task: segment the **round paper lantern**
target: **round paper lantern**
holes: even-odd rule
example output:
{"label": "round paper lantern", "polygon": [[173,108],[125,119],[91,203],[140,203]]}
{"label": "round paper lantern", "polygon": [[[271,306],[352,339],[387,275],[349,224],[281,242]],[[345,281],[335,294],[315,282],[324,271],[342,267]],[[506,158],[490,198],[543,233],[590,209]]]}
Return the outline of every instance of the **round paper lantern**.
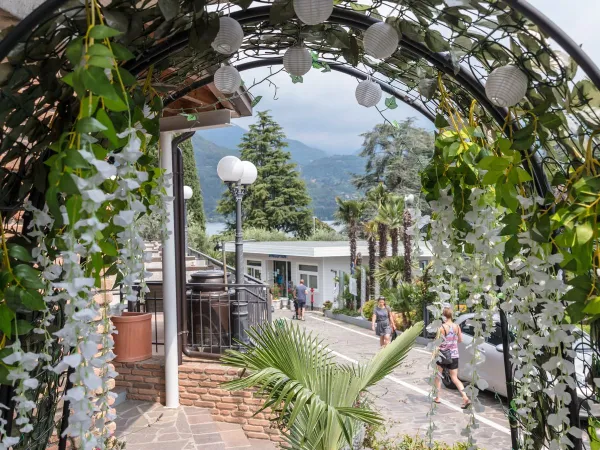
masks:
{"label": "round paper lantern", "polygon": [[512,65],[506,65],[495,69],[491,72],[486,83],[485,88],[486,94],[488,98],[495,106],[504,107],[509,107],[514,106],[520,102],[526,95],[528,86],[528,79],[527,75],[517,67]]}
{"label": "round paper lantern", "polygon": [[399,38],[398,32],[390,25],[384,22],[379,22],[370,26],[364,33],[363,42],[365,53],[377,59],[385,59],[391,56],[396,50],[398,46]]}
{"label": "round paper lantern", "polygon": [[316,25],[324,22],[329,18],[332,13],[334,4],[333,0],[293,0],[293,6],[297,16],[302,22],[308,25]]}
{"label": "round paper lantern", "polygon": [[235,67],[231,66],[222,66],[215,72],[214,77],[214,84],[217,89],[221,92],[225,94],[232,94],[236,92],[241,85],[241,77],[238,71]]}
{"label": "round paper lantern", "polygon": [[284,67],[288,73],[294,76],[303,76],[309,71],[312,66],[312,57],[308,49],[304,47],[289,47],[285,53],[283,59],[283,63]]}
{"label": "round paper lantern", "polygon": [[222,54],[229,55],[239,50],[243,42],[244,34],[242,27],[236,20],[226,16],[221,16],[219,19],[220,24],[218,33],[211,45],[215,51]]}
{"label": "round paper lantern", "polygon": [[356,89],[355,94],[358,103],[363,106],[368,107],[372,107],[378,104],[382,96],[382,92],[381,88],[379,84],[370,80],[366,80],[359,83]]}

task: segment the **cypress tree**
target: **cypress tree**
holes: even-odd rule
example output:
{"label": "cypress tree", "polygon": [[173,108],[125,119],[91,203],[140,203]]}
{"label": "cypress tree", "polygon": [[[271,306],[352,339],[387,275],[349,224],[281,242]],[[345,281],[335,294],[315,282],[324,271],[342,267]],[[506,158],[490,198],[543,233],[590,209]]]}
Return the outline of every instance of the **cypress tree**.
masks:
{"label": "cypress tree", "polygon": [[183,172],[184,185],[191,187],[193,191],[193,195],[191,199],[187,201],[187,211],[189,223],[193,223],[201,226],[204,232],[206,222],[204,209],[202,192],[197,168],[192,140],[188,139],[179,145],[182,151],[184,174]]}
{"label": "cypress tree", "polygon": [[[270,115],[268,111],[258,112],[258,122],[250,126],[249,131],[244,135],[240,147],[241,159],[252,162],[257,168],[258,174],[256,182],[248,187],[243,202],[243,218],[245,226],[250,227],[281,231],[303,237],[310,235],[312,228],[312,211],[308,208],[311,201],[305,184],[296,170],[296,164],[290,162],[291,156],[285,149],[287,145],[283,131]],[[235,214],[235,203],[229,191],[226,191],[216,210],[225,215]],[[231,222],[228,226],[233,227]]]}

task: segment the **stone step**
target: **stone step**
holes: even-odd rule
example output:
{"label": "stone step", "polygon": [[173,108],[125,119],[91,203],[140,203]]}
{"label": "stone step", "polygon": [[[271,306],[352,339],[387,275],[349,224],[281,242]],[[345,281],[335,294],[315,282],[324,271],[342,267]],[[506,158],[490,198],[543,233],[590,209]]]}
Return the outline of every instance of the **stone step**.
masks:
{"label": "stone step", "polygon": [[125,402],[127,399],[127,389],[123,387],[116,387],[111,391],[116,394],[117,394],[115,401],[112,406],[114,408]]}

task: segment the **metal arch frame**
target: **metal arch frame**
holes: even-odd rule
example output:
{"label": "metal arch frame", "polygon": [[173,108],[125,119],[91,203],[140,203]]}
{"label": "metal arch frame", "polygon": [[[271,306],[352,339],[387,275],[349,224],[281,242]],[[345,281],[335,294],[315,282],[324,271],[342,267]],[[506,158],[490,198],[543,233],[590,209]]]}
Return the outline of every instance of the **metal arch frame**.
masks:
{"label": "metal arch frame", "polygon": [[[402,36],[399,45],[406,48],[418,56],[426,60],[441,72],[453,78],[492,115],[495,121],[502,127],[508,115],[508,109],[497,107],[487,98],[483,85],[470,73],[461,66],[456,74],[448,54],[432,52],[424,45]],[[126,64],[125,67],[135,75],[153,64],[158,63],[168,57],[171,53],[182,49],[189,43],[189,33],[185,31],[177,34],[131,64]],[[347,26],[364,31],[370,26],[381,21],[372,17],[338,7],[334,7],[333,13],[328,20],[329,22]],[[534,152],[522,151],[524,158],[529,164],[524,167],[532,174],[536,190],[542,198],[550,191],[550,185],[545,173],[539,156]],[[270,6],[261,6],[254,8],[234,12],[229,15],[241,24],[248,23],[259,20],[268,20],[270,16]]]}
{"label": "metal arch frame", "polygon": [[[428,110],[409,97],[402,94],[386,83],[373,79],[372,81],[378,83],[383,91],[403,102],[414,109],[432,122],[435,122],[435,116]],[[167,106],[190,92],[213,82],[214,75],[210,75],[189,85],[169,96],[163,104]],[[283,64],[283,57],[272,57],[274,58],[262,59],[233,66],[240,72],[257,68]],[[329,62],[329,67],[334,71],[342,73],[364,80],[368,79],[368,75],[355,68],[342,64],[333,64]]]}

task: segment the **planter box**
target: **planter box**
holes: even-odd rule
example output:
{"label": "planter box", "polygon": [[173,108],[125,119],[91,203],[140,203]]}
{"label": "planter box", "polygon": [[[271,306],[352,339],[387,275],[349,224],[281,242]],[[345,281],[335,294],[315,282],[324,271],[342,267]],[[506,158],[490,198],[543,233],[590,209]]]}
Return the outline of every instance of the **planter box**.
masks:
{"label": "planter box", "polygon": [[341,314],[333,314],[331,310],[324,311],[324,315],[329,318],[350,324],[366,329],[371,330],[371,321],[365,320],[362,316],[354,317]]}
{"label": "planter box", "polygon": [[124,312],[122,316],[113,316],[111,319],[118,333],[113,335],[114,345],[115,361],[120,362],[136,362],[145,360],[152,357],[152,314],[148,313]]}

